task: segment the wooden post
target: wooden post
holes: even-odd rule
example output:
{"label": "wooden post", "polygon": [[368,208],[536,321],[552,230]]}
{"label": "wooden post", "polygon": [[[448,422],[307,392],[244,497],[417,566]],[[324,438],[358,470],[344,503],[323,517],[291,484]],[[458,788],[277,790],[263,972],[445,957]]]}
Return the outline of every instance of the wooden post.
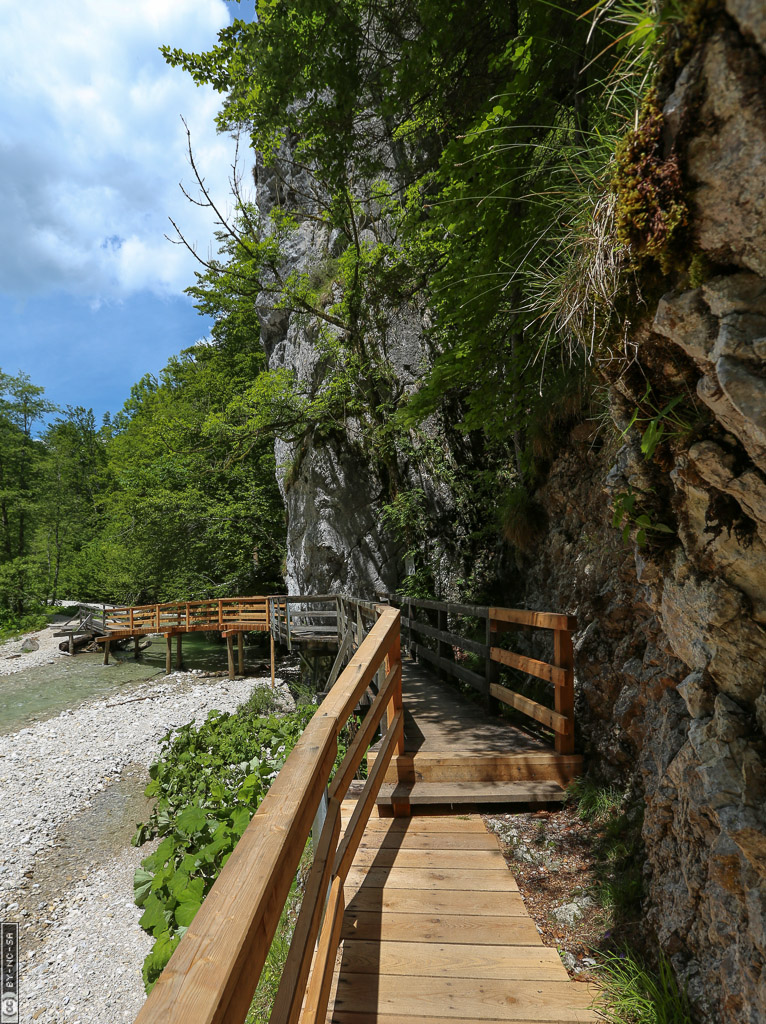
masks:
{"label": "wooden post", "polygon": [[[437,653],[439,657],[449,660],[454,660],[454,653],[450,644],[449,644],[440,637],[437,642]],[[437,616],[438,630],[445,634],[448,630],[448,617],[447,608],[438,609]],[[446,681],[451,677],[445,669],[439,668],[439,675],[442,681]]]}
{"label": "wooden post", "polygon": [[182,668],[183,663],[182,660],[182,635],[183,634],[179,633],[176,638],[176,669],[180,671]]}
{"label": "wooden post", "polygon": [[110,637],[107,636],[104,643],[104,654],[103,665],[109,665],[110,643]]}
{"label": "wooden post", "polygon": [[497,636],[494,628],[496,624],[490,617],[488,612],[486,624],[485,642],[488,649],[485,658],[485,676],[487,685],[486,706],[488,714],[495,715],[500,714],[500,701],[491,695],[491,685],[499,683],[500,664],[492,659],[490,653],[492,646],[496,645]]}
{"label": "wooden post", "polygon": [[[398,680],[387,709],[387,722],[390,727],[398,711],[403,708],[402,685],[401,644],[400,628],[392,639],[385,657],[385,670],[387,675],[394,666],[398,666]],[[396,755],[404,754],[404,731],[403,729],[396,745]],[[394,811],[396,816],[396,807]]]}
{"label": "wooden post", "polygon": [[69,654],[72,656],[75,656],[74,633],[70,631],[68,645]]}
{"label": "wooden post", "polygon": [[223,629],[223,600],[218,600],[218,625],[219,629]]}
{"label": "wooden post", "polygon": [[244,640],[242,631],[237,633],[238,655],[238,671],[239,675],[244,676]]}
{"label": "wooden post", "polygon": [[555,710],[561,714],[565,715],[568,721],[568,730],[566,734],[555,732],[555,752],[561,754],[570,754],[574,752],[574,685],[572,636],[570,630],[554,630],[554,664],[565,670],[565,678],[563,684],[555,686]]}
{"label": "wooden post", "polygon": [[235,668],[233,646],[233,637],[229,634],[226,638],[227,645],[228,665],[228,672],[229,678],[233,680],[235,677]]}
{"label": "wooden post", "polygon": [[154,608],[154,613],[156,622],[155,623],[155,627],[157,632],[161,631],[160,630],[160,605],[156,604]]}
{"label": "wooden post", "polygon": [[132,606],[129,611],[129,627],[132,633],[134,625],[134,611]]}
{"label": "wooden post", "polygon": [[271,673],[271,687],[274,688],[275,684],[275,642],[273,632],[270,636],[270,651]]}
{"label": "wooden post", "polygon": [[185,625],[188,630],[190,623],[190,605],[188,601],[185,606]]}
{"label": "wooden post", "polygon": [[289,598],[286,597],[285,602],[286,635],[287,644],[287,648],[290,653],[292,649],[291,644],[291,625],[289,603]]}
{"label": "wooden post", "polygon": [[167,676],[172,672],[172,638],[171,634],[165,634],[166,642],[166,663],[165,670]]}

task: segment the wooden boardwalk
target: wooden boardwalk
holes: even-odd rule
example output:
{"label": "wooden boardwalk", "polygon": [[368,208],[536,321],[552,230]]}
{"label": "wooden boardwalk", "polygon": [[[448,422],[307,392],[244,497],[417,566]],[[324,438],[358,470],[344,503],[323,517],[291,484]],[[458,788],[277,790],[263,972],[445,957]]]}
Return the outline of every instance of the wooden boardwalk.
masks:
{"label": "wooden boardwalk", "polygon": [[[497,1022],[563,1024],[587,1024],[601,1019],[589,1007],[595,994],[593,987],[570,980],[555,949],[543,945],[493,835],[488,832],[479,816],[424,816],[407,819],[376,817],[373,811],[345,883],[345,910],[327,1017],[334,1024],[473,1024]],[[347,799],[342,806],[343,824],[350,820],[356,802]]]}
{"label": "wooden boardwalk", "polygon": [[[391,806],[395,803],[403,807],[448,806],[500,803],[511,805],[561,803],[564,787],[584,769],[582,755],[555,753],[551,743],[509,723],[506,719],[489,715],[481,704],[469,701],[452,686],[437,679],[432,671],[405,660],[402,669],[402,687],[405,716],[404,753],[391,761],[378,800],[379,806]],[[368,756],[368,764],[374,764],[377,750],[373,747]]]}

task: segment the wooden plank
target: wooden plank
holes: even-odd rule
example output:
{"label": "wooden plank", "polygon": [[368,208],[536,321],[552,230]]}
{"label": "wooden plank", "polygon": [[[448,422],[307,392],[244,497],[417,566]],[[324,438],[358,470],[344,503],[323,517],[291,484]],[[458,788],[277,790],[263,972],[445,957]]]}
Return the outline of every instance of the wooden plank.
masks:
{"label": "wooden plank", "polygon": [[518,886],[510,870],[482,869],[443,867],[435,869],[397,866],[390,867],[353,867],[349,870],[347,878],[349,890],[357,891],[362,887],[409,890],[421,888],[431,893],[437,890],[461,891],[475,894],[481,892],[518,892]]}
{"label": "wooden plank", "polygon": [[577,629],[577,617],[562,614],[531,611],[498,607],[490,607],[488,611],[490,619],[495,621],[556,630],[568,630],[573,631]]}
{"label": "wooden plank", "polygon": [[325,1019],[330,992],[336,955],[340,939],[344,907],[343,881],[337,876],[332,883],[313,967],[300,1020],[302,1024],[317,1024]]}
{"label": "wooden plank", "polygon": [[392,833],[371,830],[368,828],[360,844],[359,850],[395,850],[452,851],[467,853],[471,851],[494,851],[498,849],[496,836],[485,833],[428,833],[424,832]]}
{"label": "wooden plank", "polygon": [[353,779],[381,719],[394,690],[400,682],[401,666],[399,662],[389,673],[365,717],[334,778],[329,790],[329,796],[343,798],[352,779]]}
{"label": "wooden plank", "polygon": [[[425,1016],[419,1015],[415,1017],[409,1014],[399,1014],[393,1015],[386,1013],[363,1014],[346,1011],[334,1010],[327,1017],[328,1024],[444,1024],[445,1018],[441,1016]],[[577,1016],[572,1016],[563,1010],[561,1016],[556,1018],[556,1024],[583,1024],[583,1022],[599,1022],[603,1024],[603,1018],[599,1016],[582,1017],[584,1011],[580,1009],[575,1009],[571,1012]],[[492,1018],[482,1017],[461,1018],[461,1024],[529,1024],[528,1021]],[[331,992],[331,1005],[333,1000]]]}
{"label": "wooden plank", "polygon": [[[444,816],[422,817],[407,819],[375,819],[371,818],[366,827],[368,832],[378,831],[396,833],[449,833],[456,834],[473,833],[488,834],[482,819],[477,815],[454,816]],[[344,819],[351,817],[355,803],[348,801],[344,801],[342,807],[342,815]]]}
{"label": "wooden plank", "polygon": [[345,829],[344,836],[338,847],[332,874],[345,878],[352,862],[380,788],[385,771],[393,753],[397,741],[403,729],[403,712],[399,710],[389,726],[380,749],[378,759],[370,774],[357,804]]}
{"label": "wooden plank", "polygon": [[519,896],[515,916],[501,916],[495,915],[414,913],[406,911],[366,911],[346,910],[342,938],[386,942],[419,940],[442,943],[467,943],[473,946],[502,944],[542,946],[541,938],[522,901]]}
{"label": "wooden plank", "polygon": [[491,656],[493,660],[506,666],[532,675],[558,686],[563,686],[566,681],[566,672],[559,667],[497,647],[491,647]]}
{"label": "wooden plank", "polygon": [[486,691],[486,682],[484,677],[468,669],[456,662],[441,657],[428,648],[416,643],[414,647],[418,658],[422,658],[435,666],[468,683],[481,692]]}
{"label": "wooden plank", "polygon": [[321,716],[332,715],[340,721],[345,722],[362,696],[383,660],[386,651],[399,630],[399,617],[395,609],[387,609],[376,622],[347,665],[335,686],[322,703],[317,714]]}
{"label": "wooden plank", "polygon": [[[537,753],[509,754],[495,753],[483,755],[425,751],[415,754],[406,752],[393,760],[386,773],[385,782],[488,781],[555,781],[564,786],[583,771],[583,759],[581,755],[560,755],[553,753]],[[368,752],[368,766],[374,764],[375,752]]]}
{"label": "wooden plank", "polygon": [[331,1021],[341,1011],[370,1015],[383,1013],[411,1018],[437,1014],[444,1019],[464,1021],[468,1018],[558,1024],[564,1019],[585,1023],[598,1020],[594,1012],[588,1009],[593,996],[587,987],[568,981],[517,981],[510,984],[503,980],[485,979],[470,984],[467,980],[416,976],[354,974],[342,971],[338,979]]}
{"label": "wooden plank", "polygon": [[556,950],[543,945],[521,946],[507,946],[503,944],[476,946],[464,943],[442,943],[430,941],[417,941],[413,934],[413,941],[384,941],[345,940],[342,968],[343,973],[446,977],[470,979],[494,979],[512,981],[554,980],[567,981],[568,975]]}
{"label": "wooden plank", "polygon": [[478,849],[453,848],[447,849],[420,849],[372,846],[360,846],[353,862],[353,866],[367,866],[381,868],[399,867],[404,868],[422,868],[433,871],[445,868],[464,868],[468,870],[482,869],[509,872],[504,858],[495,844],[494,848]]}
{"label": "wooden plank", "polygon": [[513,804],[560,803],[564,798],[564,791],[558,783],[553,781],[521,781],[517,782],[489,781],[447,781],[441,782],[384,783],[381,787],[377,802],[379,806],[384,806],[397,800],[407,798],[412,807],[433,805],[468,806],[493,803]]}
{"label": "wooden plank", "polygon": [[569,729],[569,721],[565,716],[506,688],[492,683],[489,690],[493,696],[507,705],[511,706],[558,733],[566,734]]}
{"label": "wooden plank", "polygon": [[482,643],[448,631],[441,630],[413,619],[411,623],[407,618],[403,616],[402,627],[410,627],[413,631],[474,653],[484,656],[488,653],[488,647]]}
{"label": "wooden plank", "polygon": [[438,916],[451,914],[460,915],[515,917],[527,915],[521,895],[513,891],[501,891],[437,890],[425,892],[421,889],[405,889],[393,887],[377,888],[363,886],[354,893],[353,898],[347,900],[347,905],[354,913],[390,911]]}
{"label": "wooden plank", "polygon": [[567,719],[569,726],[566,732],[557,731],[555,739],[555,746],[557,753],[568,754],[574,751],[574,674],[573,647],[571,633],[567,631],[559,630],[554,633],[554,661],[564,675],[564,680],[561,686],[556,688],[555,697],[555,709]]}
{"label": "wooden plank", "polygon": [[[278,775],[136,1019],[136,1024],[220,1024],[227,1020],[244,1019],[299,862],[321,796],[336,755],[335,720],[315,715],[298,741],[282,771]],[[245,898],[242,880],[247,880]]]}
{"label": "wooden plank", "polygon": [[303,1000],[312,960],[312,956],[324,909],[325,896],[330,882],[333,858],[340,830],[340,806],[337,800],[331,799],[306,886],[297,922],[275,1000],[269,1024],[293,1024],[298,1018]]}

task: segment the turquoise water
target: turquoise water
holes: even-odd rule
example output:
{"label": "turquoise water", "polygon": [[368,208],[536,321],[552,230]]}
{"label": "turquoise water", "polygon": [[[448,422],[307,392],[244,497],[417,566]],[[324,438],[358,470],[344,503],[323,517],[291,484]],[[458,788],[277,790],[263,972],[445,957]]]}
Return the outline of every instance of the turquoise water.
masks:
{"label": "turquoise water", "polygon": [[[132,648],[111,653],[110,666],[103,666],[103,654],[78,654],[74,657],[56,657],[53,663],[32,667],[12,675],[0,677],[0,735],[13,732],[34,722],[58,715],[62,710],[75,707],[85,701],[119,692],[154,677],[164,675],[165,665],[165,639],[155,639],[135,660]],[[219,672],[227,669],[226,645],[206,638],[201,633],[183,636],[183,666],[186,670],[201,669],[207,672]],[[245,648],[245,669],[263,659],[263,640]],[[175,666],[175,641],[173,652]]]}

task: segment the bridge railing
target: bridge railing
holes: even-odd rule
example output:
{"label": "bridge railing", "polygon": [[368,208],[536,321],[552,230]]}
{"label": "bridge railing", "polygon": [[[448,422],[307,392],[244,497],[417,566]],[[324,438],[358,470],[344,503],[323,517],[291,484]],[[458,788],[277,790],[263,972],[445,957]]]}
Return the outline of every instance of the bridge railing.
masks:
{"label": "bridge railing", "polygon": [[268,598],[264,596],[247,596],[186,602],[170,602],[137,606],[112,608],[106,611],[106,627],[113,632],[120,632],[129,635],[142,632],[166,633],[176,631],[190,632],[194,631],[265,630],[269,629],[269,617]]}
{"label": "bridge railing", "polygon": [[276,595],[268,598],[272,636],[275,640],[284,644],[291,650],[294,636],[309,635],[313,641],[323,638],[334,641],[337,628],[336,595]]}
{"label": "bridge railing", "polygon": [[[391,598],[401,609],[402,625],[410,655],[430,664],[443,676],[448,675],[467,683],[491,701],[500,701],[554,732],[554,746],[557,753],[567,754],[574,752],[574,682],[572,633],[577,627],[576,618],[568,615],[489,606],[468,605],[422,599]],[[507,650],[501,646],[501,634],[513,628],[542,629],[553,633],[551,660],[541,660]],[[519,693],[506,684],[514,680],[501,678],[501,666],[541,679],[553,687],[552,708]],[[477,656],[472,665],[466,664],[466,653]],[[465,636],[470,622],[472,636]]]}
{"label": "bridge railing", "polygon": [[[269,1024],[314,1024],[325,1019],[344,909],[344,883],[392,755],[403,750],[403,718],[401,688],[400,618],[397,609],[380,606],[369,632],[304,731],[171,958],[136,1019],[138,1024],[238,1024],[245,1019],[320,802],[327,795],[328,807]],[[385,713],[388,721],[378,757],[341,838],[341,802]],[[374,676],[383,676],[379,691],[327,790],[337,753],[339,734]]]}

